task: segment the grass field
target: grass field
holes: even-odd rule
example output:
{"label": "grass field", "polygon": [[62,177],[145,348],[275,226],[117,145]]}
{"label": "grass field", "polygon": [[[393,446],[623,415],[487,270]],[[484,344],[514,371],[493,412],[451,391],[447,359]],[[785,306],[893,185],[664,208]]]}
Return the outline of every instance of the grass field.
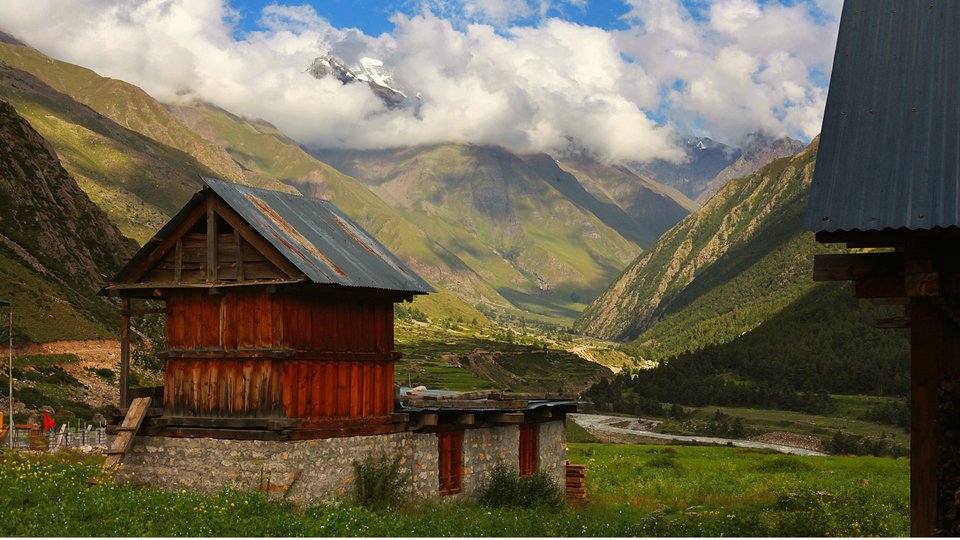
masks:
{"label": "grass field", "polygon": [[789,411],[721,406],[714,406],[687,409],[692,412],[691,418],[681,421],[673,419],[667,421],[662,428],[663,432],[681,434],[695,434],[684,427],[691,419],[694,423],[707,420],[718,410],[725,414],[742,418],[744,425],[749,431],[758,432],[782,431],[813,435],[825,438],[832,436],[836,431],[873,438],[888,438],[900,446],[909,447],[910,441],[910,434],[897,426],[881,424],[860,419],[870,407],[883,403],[903,399],[871,396],[857,396],[835,395],[831,397],[837,402],[837,409],[827,415],[820,415]]}
{"label": "grass field", "polygon": [[448,322],[446,328],[436,324],[405,321],[396,327],[396,349],[405,356],[395,364],[395,379],[403,385],[424,385],[429,388],[463,391],[493,388],[516,391],[563,391],[579,393],[601,378],[613,375],[606,367],[559,348],[541,338],[511,333],[509,342],[503,329]]}
{"label": "grass field", "polygon": [[224,492],[215,496],[111,486],[87,486],[86,480],[97,472],[99,458],[67,453],[36,457],[5,453],[0,461],[0,536],[792,536],[903,536],[908,534],[909,461],[884,458],[804,458],[722,447],[675,447],[580,443],[570,443],[570,460],[586,464],[589,502],[562,510],[491,509],[468,501],[437,503],[412,499],[399,510],[372,511],[344,502],[299,509],[257,493]]}

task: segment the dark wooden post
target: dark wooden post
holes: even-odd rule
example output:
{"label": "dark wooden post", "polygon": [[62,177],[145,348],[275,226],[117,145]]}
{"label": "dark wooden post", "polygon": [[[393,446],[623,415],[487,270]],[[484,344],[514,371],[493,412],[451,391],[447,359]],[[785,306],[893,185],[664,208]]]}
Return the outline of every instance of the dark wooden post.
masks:
{"label": "dark wooden post", "polygon": [[935,421],[937,413],[937,390],[940,336],[941,332],[940,309],[935,299],[914,297],[911,302],[911,521],[911,535],[915,537],[932,536],[937,517],[937,450],[935,428]]}
{"label": "dark wooden post", "polygon": [[120,363],[120,400],[119,407],[128,407],[129,373],[130,333],[130,301],[127,297],[121,300],[121,340]]}

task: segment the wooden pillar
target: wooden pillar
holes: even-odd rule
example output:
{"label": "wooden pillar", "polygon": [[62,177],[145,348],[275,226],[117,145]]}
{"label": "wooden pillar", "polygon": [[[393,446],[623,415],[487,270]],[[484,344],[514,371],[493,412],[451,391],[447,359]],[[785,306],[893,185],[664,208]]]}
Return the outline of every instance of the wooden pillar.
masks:
{"label": "wooden pillar", "polygon": [[206,237],[207,264],[206,281],[213,282],[218,279],[217,272],[217,216],[214,210],[214,200],[210,198],[207,205],[207,218]]}
{"label": "wooden pillar", "polygon": [[935,420],[937,416],[937,396],[939,348],[941,335],[940,310],[935,299],[914,297],[911,301],[911,392],[912,396],[911,411],[911,536],[916,537],[931,536],[937,521],[937,449],[935,427]]}
{"label": "wooden pillar", "polygon": [[130,299],[124,298],[121,302],[121,340],[120,363],[120,390],[119,407],[128,407],[129,373],[130,333]]}

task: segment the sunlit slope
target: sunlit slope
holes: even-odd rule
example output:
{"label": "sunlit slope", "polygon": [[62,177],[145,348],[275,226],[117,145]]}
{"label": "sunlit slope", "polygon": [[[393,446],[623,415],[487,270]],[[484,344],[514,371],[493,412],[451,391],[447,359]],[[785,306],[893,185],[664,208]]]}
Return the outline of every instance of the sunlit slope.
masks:
{"label": "sunlit slope", "polygon": [[812,257],[828,249],[815,241],[812,234],[801,232],[801,223],[813,170],[818,140],[804,151],[793,157],[776,160],[756,173],[729,183],[698,213],[690,216],[664,235],[647,253],[637,259],[610,288],[587,309],[577,321],[576,328],[585,333],[607,338],[634,339],[652,356],[668,355],[730,340],[756,327],[812,289]]}
{"label": "sunlit slope", "polygon": [[17,338],[38,341],[58,339],[104,337],[112,335],[118,322],[116,307],[96,295],[104,281],[117,270],[124,259],[132,253],[133,243],[124,238],[106,216],[84,193],[63,168],[47,143],[8,103],[0,101],[0,298],[12,300],[14,307],[14,330]]}
{"label": "sunlit slope", "polygon": [[463,260],[515,306],[559,320],[569,320],[606,285],[640,250],[633,220],[619,207],[596,200],[572,176],[559,168],[547,155],[516,155],[501,147],[455,144],[445,144],[394,150],[366,152],[352,151],[321,151],[318,156],[362,181],[392,207],[402,210],[409,219]]}
{"label": "sunlit slope", "polygon": [[698,205],[674,188],[657,183],[624,167],[604,164],[591,159],[581,157],[561,160],[559,166],[575,176],[586,189],[598,199],[608,201],[619,206],[637,223],[638,231],[643,237],[642,245],[649,246],[668,230],[689,214],[698,210]]}
{"label": "sunlit slope", "polygon": [[0,98],[8,100],[55,149],[65,167],[94,202],[102,208],[123,233],[142,243],[151,237],[168,218],[181,207],[200,186],[199,174],[214,174],[210,170],[182,151],[169,147],[121,126],[68,96],[54,90],[28,72],[0,65]]}
{"label": "sunlit slope", "polygon": [[158,101],[138,87],[123,81],[101,76],[89,69],[51,58],[30,47],[0,41],[0,62],[32,74],[56,91],[64,93],[124,127],[148,137],[158,142],[189,154],[222,178],[237,182],[243,181],[244,177],[240,167],[217,145],[205,139],[185,126]]}

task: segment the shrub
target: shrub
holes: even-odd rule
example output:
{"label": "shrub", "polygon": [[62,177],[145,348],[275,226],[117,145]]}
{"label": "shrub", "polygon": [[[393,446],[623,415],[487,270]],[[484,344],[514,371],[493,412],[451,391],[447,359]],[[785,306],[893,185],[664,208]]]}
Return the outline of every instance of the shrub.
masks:
{"label": "shrub", "polygon": [[909,449],[883,438],[875,439],[862,436],[844,433],[838,430],[831,439],[825,442],[824,447],[830,454],[867,455],[897,457],[909,456]]}
{"label": "shrub", "polygon": [[679,469],[679,464],[671,457],[664,456],[660,456],[650,460],[646,463],[646,467],[664,469]]}
{"label": "shrub", "polygon": [[33,369],[41,374],[42,378],[36,380],[52,384],[56,384],[68,386],[76,386],[81,387],[83,386],[76,378],[71,375],[58,364],[53,366],[38,366]]}
{"label": "shrub", "polygon": [[376,454],[367,455],[362,461],[353,461],[354,475],[354,501],[359,505],[375,510],[381,510],[397,506],[402,500],[408,488],[408,476],[400,471],[400,465],[401,457],[397,455],[391,459],[385,452],[381,451]]}
{"label": "shrub", "polygon": [[761,463],[757,468],[758,472],[773,473],[792,473],[808,471],[813,469],[812,465],[794,456],[788,455],[783,455]]}
{"label": "shrub", "polygon": [[911,411],[908,400],[903,400],[874,405],[860,418],[864,420],[895,426],[902,428],[905,432],[909,432]]}
{"label": "shrub", "polygon": [[478,499],[481,504],[491,507],[550,508],[559,508],[563,506],[565,499],[564,491],[547,473],[540,471],[529,477],[520,477],[517,471],[501,462],[494,466],[489,476],[479,490]]}
{"label": "shrub", "polygon": [[86,367],[85,370],[94,374],[105,381],[112,382],[116,380],[116,373],[112,370],[108,368],[94,368]]}

